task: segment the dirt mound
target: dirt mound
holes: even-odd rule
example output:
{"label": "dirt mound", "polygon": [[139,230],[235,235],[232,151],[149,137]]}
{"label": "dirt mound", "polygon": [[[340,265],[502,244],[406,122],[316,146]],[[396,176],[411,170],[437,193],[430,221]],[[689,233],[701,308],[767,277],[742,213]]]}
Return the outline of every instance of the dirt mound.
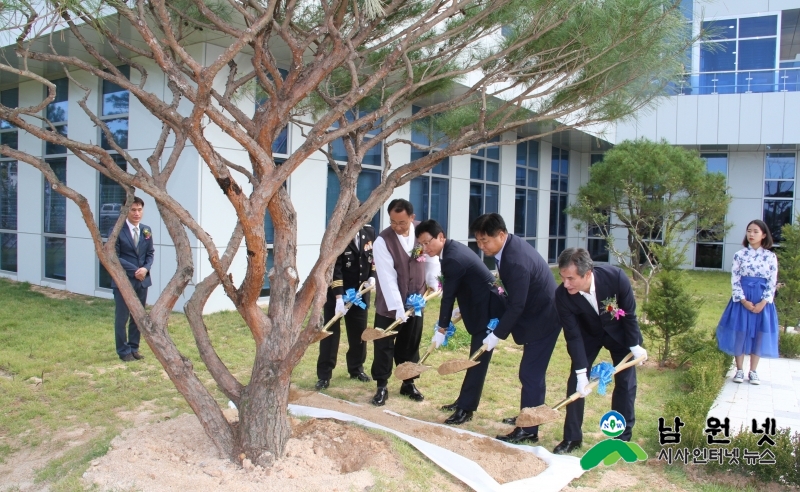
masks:
{"label": "dirt mound", "polygon": [[187,414],[165,422],[129,429],[112,441],[110,451],[104,456],[93,461],[83,478],[87,485],[93,485],[102,490],[178,491],[257,491],[362,490],[375,484],[375,478],[367,468],[380,464],[383,475],[396,476],[401,474],[399,463],[385,439],[354,426],[328,420],[303,422],[293,419],[293,436],[287,443],[285,456],[268,469],[248,464],[243,467],[221,458],[194,415]]}
{"label": "dirt mound", "polygon": [[437,445],[461,455],[477,463],[500,484],[531,477],[539,474],[546,468],[545,463],[531,453],[510,447],[492,438],[459,433],[446,427],[433,425],[389,414],[378,408],[352,404],[311,392],[302,393],[298,391],[293,394],[295,404],[333,410],[363,418],[370,421]]}

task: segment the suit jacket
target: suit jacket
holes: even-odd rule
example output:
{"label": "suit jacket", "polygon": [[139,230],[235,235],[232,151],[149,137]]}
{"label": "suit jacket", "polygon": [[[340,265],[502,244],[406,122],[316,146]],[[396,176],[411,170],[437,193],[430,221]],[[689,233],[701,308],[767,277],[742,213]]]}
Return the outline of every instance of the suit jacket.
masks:
{"label": "suit jacket", "polygon": [[504,303],[492,289],[495,277],[476,254],[466,246],[456,241],[447,239],[440,258],[441,272],[444,278],[442,298],[438,326],[447,327],[451,319],[454,303],[457,299],[466,330],[471,334],[476,335],[484,333],[490,318],[502,315]]}
{"label": "suit jacket", "polygon": [[[571,296],[562,284],[556,289],[556,304],[563,327],[568,350],[575,369],[589,368],[583,340],[595,339],[596,344],[601,345],[604,333],[608,334],[616,341],[625,347],[633,347],[642,343],[642,337],[635,313],[636,303],[629,279],[621,268],[610,265],[595,265],[593,269],[596,295],[600,314],[596,313],[590,303],[579,292]],[[617,306],[625,311],[626,315],[618,320],[613,318],[610,313],[603,311],[603,301],[616,297]]]}
{"label": "suit jacket", "polygon": [[511,333],[515,342],[520,345],[545,338],[561,328],[555,305],[555,297],[556,283],[548,264],[540,254],[526,241],[512,234],[509,234],[503,249],[498,273],[506,295],[506,310],[494,332],[498,338],[505,339]]}
{"label": "suit jacket", "polygon": [[[115,244],[116,253],[132,285],[136,288],[145,288],[152,285],[150,273],[154,259],[154,250],[152,232],[151,228],[141,223],[139,225],[140,234],[138,245],[134,247],[133,238],[126,222],[122,228]],[[145,267],[148,271],[144,280],[142,281],[137,280],[134,275],[137,269]],[[112,289],[117,287],[112,279]],[[149,238],[144,232],[149,231]]]}
{"label": "suit jacket", "polygon": [[[343,252],[338,256],[334,267],[332,281],[328,293],[328,301],[338,295],[343,295],[346,290],[350,288],[358,289],[362,283],[375,274],[372,249],[375,238],[374,228],[370,225],[365,225],[359,232],[359,246],[355,245],[355,240],[351,240]],[[365,294],[364,301],[369,304],[369,294]]]}

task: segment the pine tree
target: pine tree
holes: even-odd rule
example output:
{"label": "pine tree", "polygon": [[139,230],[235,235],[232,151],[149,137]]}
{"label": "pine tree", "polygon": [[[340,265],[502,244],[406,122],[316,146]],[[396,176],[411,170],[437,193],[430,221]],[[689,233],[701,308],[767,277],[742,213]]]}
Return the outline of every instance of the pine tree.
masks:
{"label": "pine tree", "polygon": [[688,291],[684,272],[676,269],[662,270],[656,277],[657,283],[643,307],[643,311],[650,322],[641,325],[643,333],[649,338],[659,342],[658,355],[659,365],[663,368],[671,353],[673,344],[692,330],[698,318],[701,300],[693,298]]}
{"label": "pine tree", "polygon": [[797,326],[800,315],[800,214],[792,224],[787,224],[782,229],[782,237],[780,245],[775,251],[778,257],[778,264],[779,280],[783,285],[775,299],[775,305],[778,312],[780,323],[784,326]]}

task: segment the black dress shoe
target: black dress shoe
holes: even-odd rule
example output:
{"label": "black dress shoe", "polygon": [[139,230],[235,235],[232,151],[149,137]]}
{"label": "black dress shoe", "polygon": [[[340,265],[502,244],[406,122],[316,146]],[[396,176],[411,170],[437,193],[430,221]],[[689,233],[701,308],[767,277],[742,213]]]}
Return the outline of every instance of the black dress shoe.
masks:
{"label": "black dress shoe", "polygon": [[371,403],[376,406],[383,406],[388,398],[388,391],[386,387],[378,387],[376,393],[372,399]]}
{"label": "black dress shoe", "polygon": [[439,410],[451,412],[458,410],[457,404],[457,401],[450,404],[441,406]]}
{"label": "black dress shoe", "polygon": [[137,360],[141,360],[146,358],[137,351],[135,351],[130,354]]}
{"label": "black dress shoe", "polygon": [[415,401],[420,402],[424,400],[424,397],[415,386],[414,383],[403,383],[400,390],[400,394],[406,396]]}
{"label": "black dress shoe", "polygon": [[532,443],[538,442],[538,434],[529,433],[524,430],[520,427],[515,427],[513,431],[506,435],[500,435],[496,436],[496,439],[507,442],[516,444],[525,441]]}
{"label": "black dress shoe", "polygon": [[136,360],[132,354],[127,354],[125,355],[120,357],[121,360],[125,362],[131,362]]}
{"label": "black dress shoe", "polygon": [[460,425],[471,420],[472,420],[473,412],[460,409],[456,409],[454,413],[447,419],[446,419],[444,423],[450,425]]}
{"label": "black dress shoe", "polygon": [[553,451],[554,454],[566,454],[571,452],[581,447],[582,445],[582,441],[572,441],[564,440],[555,447]]}
{"label": "black dress shoe", "polygon": [[315,385],[315,389],[318,391],[325,389],[329,387],[330,380],[328,379],[319,379]]}
{"label": "black dress shoe", "polygon": [[357,374],[352,374],[350,375],[350,379],[357,379],[362,382],[368,382],[372,379],[368,376],[362,371]]}
{"label": "black dress shoe", "polygon": [[517,417],[515,416],[516,417],[511,417],[502,419],[502,423],[516,426],[516,421]]}

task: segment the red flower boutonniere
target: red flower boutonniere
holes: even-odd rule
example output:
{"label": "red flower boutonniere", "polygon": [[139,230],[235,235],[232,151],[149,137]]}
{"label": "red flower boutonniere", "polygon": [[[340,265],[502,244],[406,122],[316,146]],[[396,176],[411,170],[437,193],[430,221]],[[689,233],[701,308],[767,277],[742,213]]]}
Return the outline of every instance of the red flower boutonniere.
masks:
{"label": "red flower boutonniere", "polygon": [[144,228],[146,229],[143,229],[142,233],[145,239],[148,240],[150,239],[152,235],[150,229],[148,228]]}
{"label": "red flower boutonniere", "polygon": [[500,276],[496,276],[496,278],[493,284],[492,285],[497,288],[498,293],[504,296],[505,297],[507,297],[507,293],[504,287],[504,285],[502,281],[499,277]]}
{"label": "red flower boutonniere", "polygon": [[443,274],[440,274],[437,278],[439,285],[438,289],[442,291],[445,280],[445,278]]}
{"label": "red flower boutonniere", "polygon": [[417,244],[410,252],[411,258],[417,261],[418,262],[424,262],[426,261],[424,256],[423,249],[422,245]]}
{"label": "red flower boutonniere", "polygon": [[612,298],[608,298],[602,302],[603,306],[603,311],[609,313],[611,317],[617,320],[626,315],[626,312],[622,309],[618,307],[617,302],[616,295]]}

